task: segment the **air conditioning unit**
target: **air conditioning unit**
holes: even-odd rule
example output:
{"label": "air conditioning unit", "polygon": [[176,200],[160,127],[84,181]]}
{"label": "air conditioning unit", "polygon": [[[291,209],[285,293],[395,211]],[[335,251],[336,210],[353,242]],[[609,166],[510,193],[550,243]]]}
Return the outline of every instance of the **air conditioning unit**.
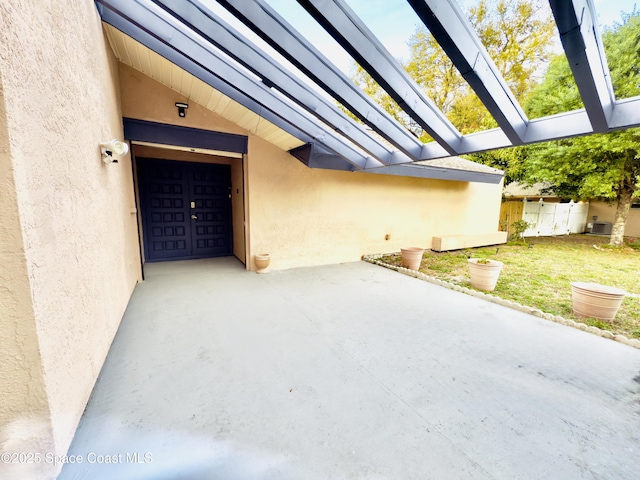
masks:
{"label": "air conditioning unit", "polygon": [[612,222],[593,222],[589,230],[589,233],[596,234],[606,235],[610,235],[612,231]]}

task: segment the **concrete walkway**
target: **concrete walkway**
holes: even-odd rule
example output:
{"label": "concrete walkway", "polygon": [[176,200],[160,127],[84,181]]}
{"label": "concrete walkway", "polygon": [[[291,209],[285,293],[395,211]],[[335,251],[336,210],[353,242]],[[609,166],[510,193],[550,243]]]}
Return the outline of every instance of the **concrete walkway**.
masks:
{"label": "concrete walkway", "polygon": [[223,259],[147,265],[147,280],[136,289],[69,452],[84,457],[81,465],[66,465],[60,479],[222,479],[379,480],[428,479],[446,480],[465,479],[640,479],[640,350],[490,303],[363,262],[274,272],[264,275],[246,272],[236,259]]}

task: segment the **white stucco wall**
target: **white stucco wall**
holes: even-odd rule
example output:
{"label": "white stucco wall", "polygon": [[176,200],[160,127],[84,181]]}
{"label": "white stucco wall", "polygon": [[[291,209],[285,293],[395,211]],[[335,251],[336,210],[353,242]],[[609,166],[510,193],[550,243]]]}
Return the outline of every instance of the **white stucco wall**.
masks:
{"label": "white stucco wall", "polygon": [[[3,274],[0,298],[6,307],[6,281],[12,285],[20,308],[8,319],[2,320],[16,336],[6,340],[10,348],[29,351],[23,362],[0,366],[0,390],[10,398],[17,394],[9,376],[26,376],[37,385],[25,395],[38,403],[21,411],[0,409],[0,447],[30,441],[33,448],[49,448],[55,453],[66,452],[139,275],[138,249],[130,157],[124,158],[117,164],[106,165],[101,161],[99,142],[123,137],[119,95],[117,64],[106,44],[97,10],[91,0],[26,0],[19,2],[0,1],[0,65],[4,99],[2,115],[6,118],[2,182],[16,188],[7,208],[2,208],[2,221],[10,218],[9,233],[2,231],[0,256],[17,254]],[[20,422],[33,410],[45,411],[49,426],[40,432],[10,430],[9,426]],[[24,371],[30,361],[36,376]],[[55,471],[40,474],[42,478],[53,478]]]}

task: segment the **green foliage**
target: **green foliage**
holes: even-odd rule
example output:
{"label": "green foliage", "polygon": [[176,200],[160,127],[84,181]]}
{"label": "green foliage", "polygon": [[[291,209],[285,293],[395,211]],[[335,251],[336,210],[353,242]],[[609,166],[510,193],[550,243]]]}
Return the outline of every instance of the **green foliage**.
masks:
{"label": "green foliage", "polygon": [[521,100],[536,83],[536,73],[542,63],[547,60],[551,52],[551,44],[554,32],[554,28],[550,10],[542,8],[541,1],[518,0],[490,2],[486,0],[480,0],[477,5],[470,8],[469,15],[476,31],[496,66],[517,98]]}
{"label": "green foliage", "polygon": [[[542,0],[477,0],[476,4],[468,9],[467,15],[498,69],[518,99],[523,99],[535,83],[540,65],[550,56],[553,39],[553,24],[549,8],[542,9]],[[495,127],[497,124],[436,41],[424,26],[419,26],[409,39],[410,57],[404,68],[421,87],[425,93],[463,134]],[[425,141],[430,140],[417,124],[409,119],[400,108],[360,66],[356,66],[356,72],[352,79],[400,122]]]}
{"label": "green foliage", "polygon": [[486,265],[490,264],[490,260],[486,258],[477,258],[475,261],[476,264]]}
{"label": "green foliage", "polygon": [[[422,135],[422,128],[406,114],[391,97],[360,65],[355,65],[355,72],[351,79],[379,105],[394,117],[399,123],[403,125],[411,131],[417,136]],[[353,118],[356,119],[354,115],[345,108],[342,109]]]}
{"label": "green foliage", "polygon": [[[632,199],[640,194],[637,186],[640,173],[640,157],[637,152],[640,142],[640,129],[632,129],[616,132],[561,140],[525,147],[526,159],[520,166],[519,174],[526,183],[549,182],[553,185],[553,191],[558,195],[575,199],[587,199],[600,198],[617,202],[625,208],[619,209],[612,237],[612,243],[621,245],[628,206]],[[640,95],[640,13],[634,12],[623,17],[624,22],[604,31],[603,40],[610,67],[612,84],[617,98]],[[553,58],[543,80],[534,90],[525,104],[525,111],[533,118],[576,109],[583,106],[566,57],[562,55]]]}
{"label": "green foliage", "polygon": [[[553,36],[553,23],[548,9],[542,9],[540,1],[521,0],[505,1],[480,0],[468,9],[467,15],[497,68],[518,99],[523,99],[535,83],[536,73],[540,66],[550,55]],[[406,69],[441,110],[447,114],[454,125],[465,133],[496,127],[495,121],[463,78],[426,28],[422,26],[417,29],[410,39],[411,57]]]}
{"label": "green foliage", "polygon": [[514,228],[514,233],[517,240],[523,240],[524,242],[523,234],[531,225],[530,223],[522,219],[521,219],[511,223]]}
{"label": "green foliage", "polygon": [[578,109],[584,106],[570,69],[566,56],[563,54],[553,57],[545,73],[543,81],[534,88],[524,104],[524,110],[531,119]]}
{"label": "green foliage", "polygon": [[521,179],[523,175],[522,171],[524,162],[526,158],[526,147],[515,147],[478,153],[464,156],[472,161],[505,171],[505,177],[504,181],[505,185]]}
{"label": "green foliage", "polygon": [[640,251],[640,239],[638,238],[629,237],[626,241],[627,245],[635,250]]}

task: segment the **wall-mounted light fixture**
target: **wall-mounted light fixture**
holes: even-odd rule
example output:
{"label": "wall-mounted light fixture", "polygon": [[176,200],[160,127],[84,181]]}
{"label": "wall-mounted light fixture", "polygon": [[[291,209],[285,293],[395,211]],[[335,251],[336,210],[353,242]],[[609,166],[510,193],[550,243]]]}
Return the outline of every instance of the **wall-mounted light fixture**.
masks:
{"label": "wall-mounted light fixture", "polygon": [[108,142],[104,142],[100,143],[101,151],[102,155],[102,159],[106,164],[113,163],[117,163],[118,161],[117,157],[120,157],[126,155],[128,151],[128,144],[118,140],[114,139]]}
{"label": "wall-mounted light fixture", "polygon": [[186,115],[186,110],[189,106],[188,104],[180,102],[176,102],[175,105],[178,109],[178,113],[179,117],[185,117]]}

